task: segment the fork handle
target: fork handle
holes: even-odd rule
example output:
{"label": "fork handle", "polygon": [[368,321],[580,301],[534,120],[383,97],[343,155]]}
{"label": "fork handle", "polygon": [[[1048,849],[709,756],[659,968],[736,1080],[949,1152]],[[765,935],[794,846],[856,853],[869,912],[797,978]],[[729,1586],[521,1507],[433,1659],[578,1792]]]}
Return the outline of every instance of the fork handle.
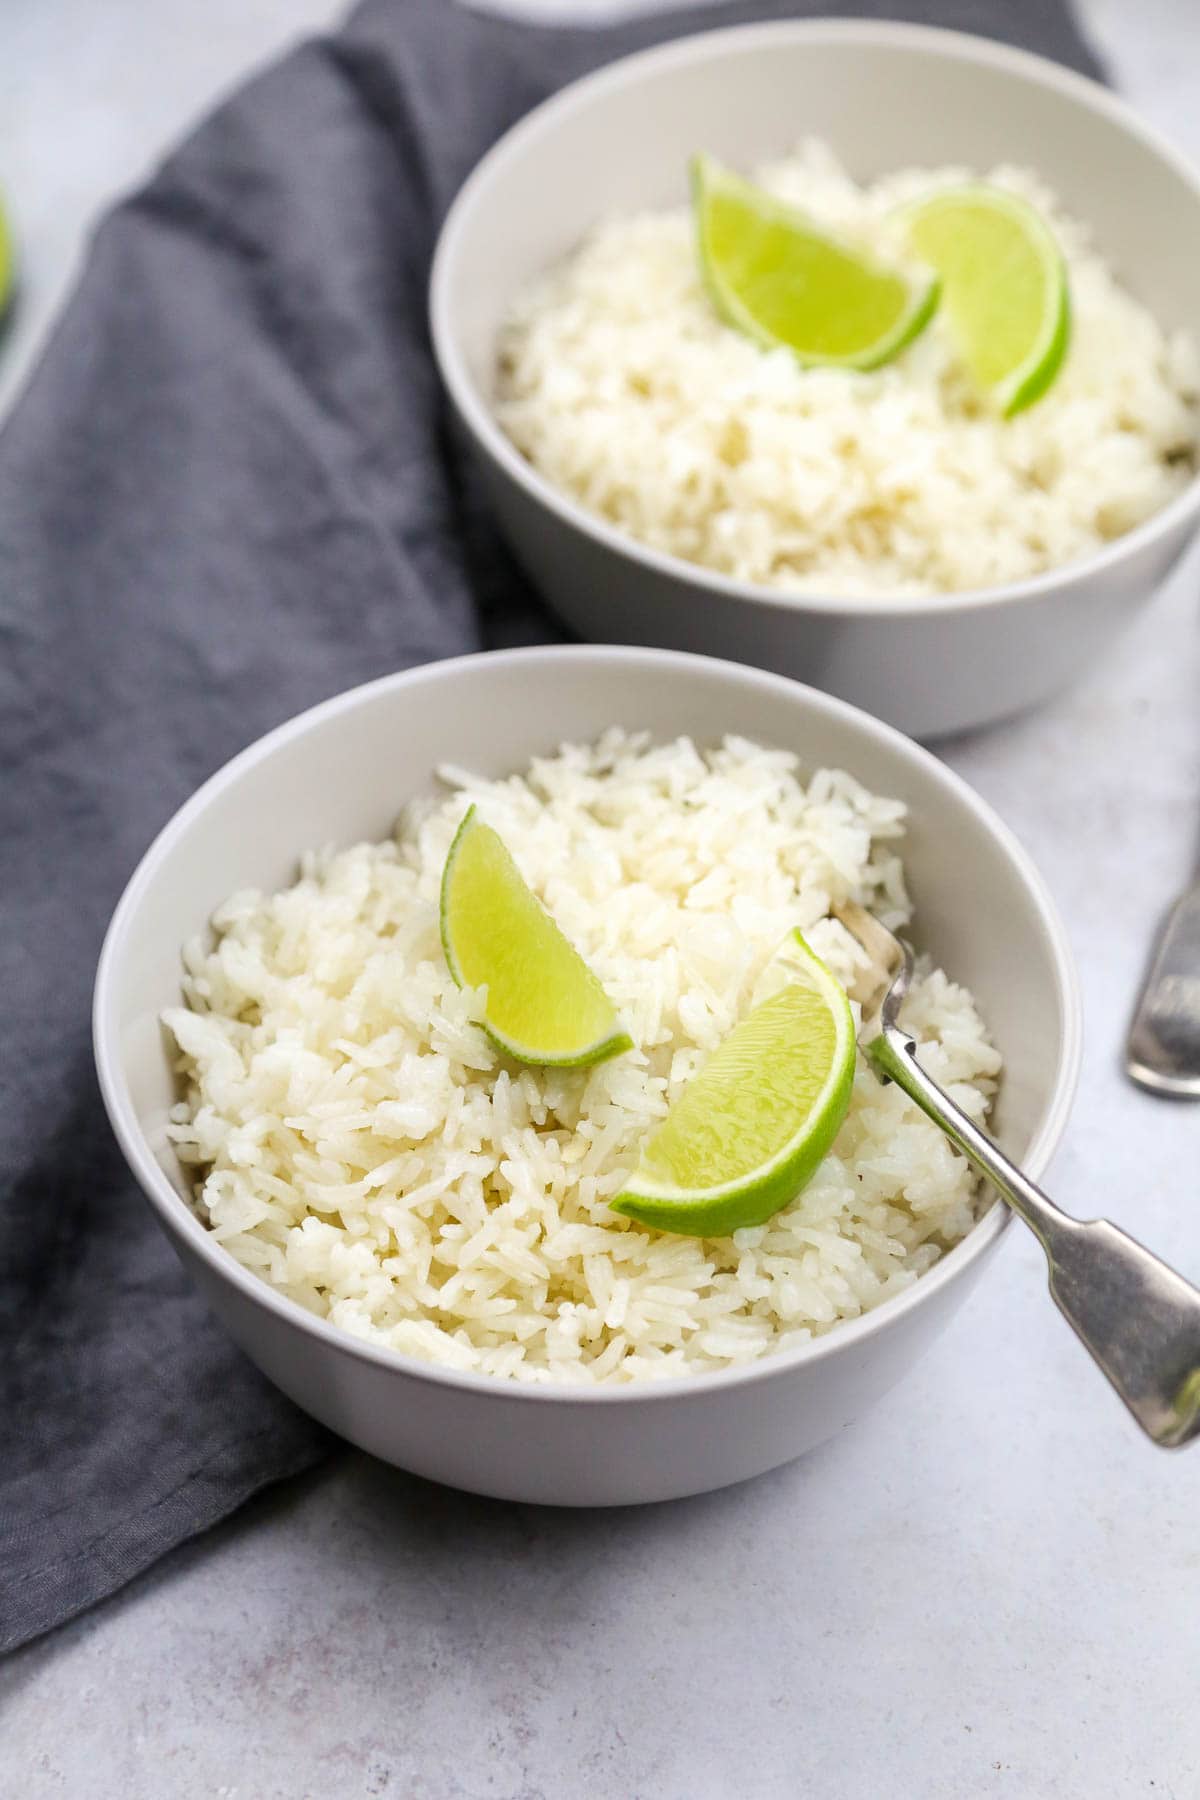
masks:
{"label": "fork handle", "polygon": [[891,1021],[863,1048],[879,1074],[895,1082],[949,1138],[1037,1236],[1047,1257],[1050,1290],[1056,1304],[1144,1431],[1163,1447],[1179,1447],[1200,1433],[1200,1292],[1130,1236],[1104,1220],[1082,1222],[1063,1212],[987,1137],[918,1064],[916,1041]]}

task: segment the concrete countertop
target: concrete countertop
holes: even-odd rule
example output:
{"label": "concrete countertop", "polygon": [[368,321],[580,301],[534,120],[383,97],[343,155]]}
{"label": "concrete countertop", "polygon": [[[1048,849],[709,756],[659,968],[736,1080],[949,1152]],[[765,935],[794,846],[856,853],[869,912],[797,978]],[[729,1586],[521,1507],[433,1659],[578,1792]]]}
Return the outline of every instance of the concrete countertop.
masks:
{"label": "concrete countertop", "polygon": [[[0,1667],[0,1794],[263,1800],[381,1795],[407,1800],[727,1800],[977,1800],[1191,1800],[1200,1790],[1200,1454],[1164,1456],[1139,1438],[1048,1303],[1038,1249],[1014,1229],[980,1291],[906,1386],[857,1427],[796,1465],[719,1495],[650,1509],[576,1515],[495,1504],[438,1489],[353,1454],[260,1500],[101,1607]],[[1112,658],[1058,704],[1003,729],[953,742],[943,753],[1016,827],[1061,904],[1081,967],[1088,1027],[1081,1097],[1049,1187],[1074,1212],[1112,1214],[1200,1279],[1200,1109],[1154,1101],[1124,1083],[1117,1058],[1146,946],[1162,910],[1189,873],[1200,826],[1200,561],[1194,555]],[[26,266],[25,311],[0,373],[10,395],[62,295],[88,222],[216,94],[267,53],[333,15],[328,0],[105,0],[9,0],[0,83],[0,174],[14,195]],[[1183,146],[1198,154],[1191,0],[1089,0],[1082,10],[1129,94]]]}

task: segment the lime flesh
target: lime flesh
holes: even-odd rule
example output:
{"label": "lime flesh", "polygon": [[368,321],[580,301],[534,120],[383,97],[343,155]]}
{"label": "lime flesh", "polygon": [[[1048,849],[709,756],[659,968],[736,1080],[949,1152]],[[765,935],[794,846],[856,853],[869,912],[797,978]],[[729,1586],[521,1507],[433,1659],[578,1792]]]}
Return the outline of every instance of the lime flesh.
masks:
{"label": "lime flesh", "polygon": [[1021,411],[1044,394],[1064,361],[1070,334],[1070,305],[1065,263],[1052,231],[1035,208],[1017,195],[981,183],[947,190],[907,209],[903,217],[908,242],[914,253],[936,270],[942,281],[943,309],[962,360],[977,385],[1006,417]]}
{"label": "lime flesh", "polygon": [[781,985],[733,1030],[690,1082],[643,1149],[641,1161],[626,1189],[613,1201],[614,1210],[662,1230],[704,1237],[721,1236],[765,1221],[799,1194],[828,1152],[848,1109],[855,1071],[855,1032],[846,994],[796,931],[775,959],[774,972]]}
{"label": "lime flesh", "polygon": [[715,305],[725,320],[766,347],[785,345],[804,363],[867,370],[890,360],[923,329],[937,306],[938,282],[929,275],[907,275],[828,235],[801,213],[741,179],[705,155],[692,162],[693,204],[702,269]]}
{"label": "lime flesh", "polygon": [[441,887],[441,935],[448,966],[458,986],[488,989],[484,1027],[495,1045],[515,1059],[533,1065],[579,1066],[597,1063],[633,1047],[599,981],[532,892],[499,835],[478,819],[473,805],[464,817],[447,856]]}

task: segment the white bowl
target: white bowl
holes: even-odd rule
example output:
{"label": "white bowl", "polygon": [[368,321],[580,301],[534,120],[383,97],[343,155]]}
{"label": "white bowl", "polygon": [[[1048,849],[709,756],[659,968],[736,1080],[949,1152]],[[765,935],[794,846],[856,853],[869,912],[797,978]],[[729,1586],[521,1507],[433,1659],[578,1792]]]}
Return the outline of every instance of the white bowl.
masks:
{"label": "white bowl", "polygon": [[1013,836],[959,779],[926,752],[852,708],[786,680],[736,665],[664,651],[574,647],[517,651],[440,663],[366,685],[299,716],[235,758],[183,807],[147,852],[118,905],[102,953],[95,992],[94,1049],[106,1107],[128,1161],[179,1253],[230,1333],[279,1388],[341,1435],[392,1463],[462,1488],[517,1500],[584,1505],[655,1500],[715,1488],[785,1462],[838,1429],[891,1387],[943,1326],[982,1270],[1008,1219],[1001,1204],[912,1289],[823,1338],[741,1370],[620,1388],[542,1388],[447,1371],[359,1341],[307,1313],[233,1261],[185,1203],[186,1182],[164,1131],[175,1092],[159,1014],[180,999],[180,947],[237,886],[288,884],[305,847],[386,837],[404,800],[429,785],[432,769],[446,759],[501,776],[569,738],[591,738],[613,724],[711,741],[730,731],[796,750],[807,764],[844,765],[876,792],[902,798],[912,810],[906,858],[923,941],[975,992],[1007,1063],[995,1125],[1002,1143],[1037,1177],[1062,1131],[1077,1074],[1080,1022],[1075,974],[1062,927],[1038,876]]}
{"label": "white bowl", "polygon": [[981,724],[1037,702],[1064,686],[1145,602],[1187,543],[1200,512],[1200,479],[1149,521],[1092,557],[1011,586],[917,599],[794,597],[724,577],[636,544],[553,486],[526,462],[494,420],[491,401],[497,330],[517,290],[573,246],[602,214],[684,202],[686,158],[699,147],[744,169],[788,150],[802,134],[827,138],[861,179],[911,165],[964,162],[982,170],[1012,160],[1038,170],[1094,234],[1128,286],[1167,327],[1194,326],[1200,317],[1200,185],[1190,168],[1106,90],[1043,59],[963,35],[907,25],[819,20],[750,26],[700,35],[623,60],[567,88],[513,128],[477,166],[450,210],[438,245],[431,285],[431,323],[437,359],[455,409],[477,454],[496,515],[519,560],[560,616],[587,638],[677,646],[750,661],[804,679],[923,737]]}

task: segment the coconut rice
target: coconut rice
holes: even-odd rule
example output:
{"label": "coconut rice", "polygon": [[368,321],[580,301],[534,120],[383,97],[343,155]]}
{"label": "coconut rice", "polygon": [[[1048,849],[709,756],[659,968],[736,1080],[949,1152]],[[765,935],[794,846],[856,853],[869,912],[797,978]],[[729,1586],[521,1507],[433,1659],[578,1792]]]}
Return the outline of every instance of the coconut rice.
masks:
{"label": "coconut rice", "polygon": [[[802,367],[785,347],[766,351],[719,319],[701,280],[689,211],[652,212],[602,221],[573,255],[520,295],[500,336],[496,417],[524,455],[546,478],[617,529],[651,548],[743,581],[801,593],[905,596],[1014,582],[1092,554],[1165,506],[1193,476],[1198,358],[1190,337],[1167,334],[1123,287],[1080,225],[1033,174],[1003,166],[985,178],[1030,200],[1050,222],[1068,263],[1073,335],[1066,362],[1044,398],[1009,421],[992,416],[960,367],[941,315],[897,360],[871,373]],[[808,142],[791,158],[755,172],[753,179],[847,238],[884,254],[895,249],[889,217],[903,203],[974,177],[965,169],[908,170],[859,188],[824,144]]]}
{"label": "coconut rice", "polygon": [[[705,1241],[647,1230],[609,1210],[647,1133],[744,1010],[763,967],[794,926],[847,984],[864,956],[829,912],[832,901],[853,896],[894,926],[910,918],[900,855],[905,809],[836,771],[801,775],[794,756],[731,737],[711,750],[613,731],[591,746],[569,746],[505,781],[444,770],[445,794],[409,808],[391,841],[306,854],[296,883],[280,893],[238,892],[214,916],[212,938],[185,946],[185,1004],[166,1013],[186,1091],[169,1128],[180,1157],[196,1171],[196,1207],[229,1254],[299,1304],[359,1337],[446,1367],[535,1382],[622,1382],[730,1367],[804,1341],[866,1311],[915,1282],[975,1221],[977,1192],[969,1169],[933,1124],[860,1062],[851,1108],[834,1148],[801,1196],[764,1226]],[[503,1059],[480,1028],[483,995],[455,988],[440,947],[438,901],[442,867],[455,830],[470,801],[505,840],[529,882],[601,979],[638,1048],[590,1070],[529,1069]],[[984,1119],[1000,1066],[969,992],[922,964],[905,1012],[925,1065],[976,1121]]]}

